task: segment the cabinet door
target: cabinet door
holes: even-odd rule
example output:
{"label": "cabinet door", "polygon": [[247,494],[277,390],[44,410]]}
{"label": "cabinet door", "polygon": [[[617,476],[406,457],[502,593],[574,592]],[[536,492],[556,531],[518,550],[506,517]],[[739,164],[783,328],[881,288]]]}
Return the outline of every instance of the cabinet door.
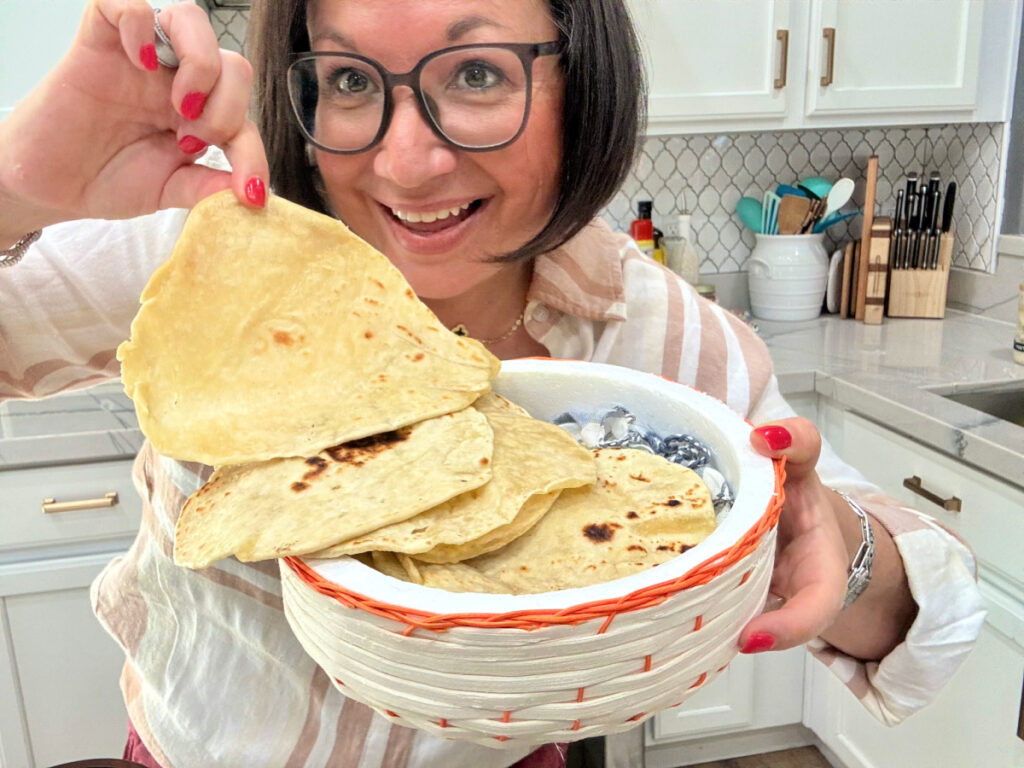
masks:
{"label": "cabinet door", "polygon": [[985,624],[973,653],[934,702],[895,728],[888,728],[874,719],[831,672],[819,664],[810,665],[808,671],[811,683],[805,722],[847,768],[931,768],[948,767],[1020,768],[1024,763],[1024,742],[1016,736],[1024,676],[1024,649],[990,625]]}
{"label": "cabinet door", "polygon": [[676,126],[723,118],[782,118],[787,110],[787,94],[792,90],[782,70],[791,22],[791,0],[629,0],[628,5],[641,39],[649,82],[649,123],[653,133],[663,133]]}
{"label": "cabinet door", "polygon": [[972,111],[976,105],[982,22],[985,3],[968,0],[821,0],[812,6],[808,48],[807,115],[944,111]]}
{"label": "cabinet door", "polygon": [[0,680],[9,679],[11,686],[0,698],[0,764],[14,766],[48,766],[79,759],[121,756],[126,737],[127,716],[118,684],[124,657],[120,648],[105,632],[91,611],[88,585],[113,555],[104,554],[34,563],[12,564],[0,567]]}

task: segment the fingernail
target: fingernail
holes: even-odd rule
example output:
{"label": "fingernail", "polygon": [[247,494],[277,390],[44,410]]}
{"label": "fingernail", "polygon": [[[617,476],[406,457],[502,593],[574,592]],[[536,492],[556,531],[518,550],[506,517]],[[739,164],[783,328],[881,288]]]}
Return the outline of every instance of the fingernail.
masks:
{"label": "fingernail", "polygon": [[771,634],[765,633],[752,633],[748,638],[746,643],[740,652],[746,654],[751,654],[770,650],[775,644],[775,639]]}
{"label": "fingernail", "polygon": [[266,190],[263,182],[259,177],[255,177],[250,178],[245,187],[245,196],[249,202],[258,207],[264,207],[266,198]]}
{"label": "fingernail", "polygon": [[789,431],[784,427],[777,425],[766,425],[755,428],[754,431],[764,439],[770,450],[775,451],[783,450],[791,446],[792,442],[792,437]]}
{"label": "fingernail", "polygon": [[196,137],[191,135],[185,135],[178,143],[180,149],[186,154],[196,154],[202,151],[208,146],[207,143]]}
{"label": "fingernail", "polygon": [[140,51],[140,61],[147,70],[154,71],[159,67],[155,46],[153,43],[148,43],[141,46]]}
{"label": "fingernail", "polygon": [[188,120],[196,120],[202,113],[207,98],[206,94],[199,92],[191,92],[186,95],[182,101],[180,110],[183,117]]}

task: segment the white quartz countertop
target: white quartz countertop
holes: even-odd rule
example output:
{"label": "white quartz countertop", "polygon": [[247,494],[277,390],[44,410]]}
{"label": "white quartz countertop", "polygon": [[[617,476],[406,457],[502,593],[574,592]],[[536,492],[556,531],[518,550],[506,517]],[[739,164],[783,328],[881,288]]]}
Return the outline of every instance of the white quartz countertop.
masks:
{"label": "white quartz countertop", "polygon": [[1024,486],[1024,428],[945,398],[940,393],[982,385],[1024,382],[1024,366],[1014,364],[1012,354],[1013,324],[977,315],[947,309],[945,319],[885,319],[882,325],[873,326],[832,315],[801,323],[758,321],[760,333],[769,346],[783,394],[813,391],[871,419],[1020,486]]}
{"label": "white quartz countertop", "polygon": [[[948,309],[945,320],[886,319],[879,327],[829,316],[796,323],[758,321],[760,333],[770,348],[783,393],[816,392],[876,421],[1024,487],[1024,429],[940,396],[934,390],[1018,381],[1024,384],[1024,366],[1014,365],[1011,349],[1014,328],[1010,323]],[[117,381],[109,383],[39,401],[10,401],[0,406],[0,470],[44,465],[130,458],[143,444],[131,404]]]}

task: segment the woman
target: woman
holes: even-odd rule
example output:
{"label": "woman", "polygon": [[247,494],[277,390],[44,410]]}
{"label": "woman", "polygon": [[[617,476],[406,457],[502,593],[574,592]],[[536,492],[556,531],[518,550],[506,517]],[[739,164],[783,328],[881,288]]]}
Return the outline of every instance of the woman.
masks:
{"label": "woman", "polygon": [[[158,17],[181,62],[176,70],[158,65],[152,11],[140,0],[96,0],[66,58],[0,127],[0,245],[14,262],[36,228],[48,227],[20,264],[0,274],[0,395],[40,396],[118,373],[111,350],[125,337],[145,278],[168,254],[184,215],[173,210],[123,222],[63,222],[88,218],[130,218],[172,207],[184,208],[227,186],[245,206],[263,206],[269,187],[305,205],[334,213],[391,259],[444,324],[464,327],[502,359],[537,354],[611,362],[663,374],[710,391],[759,424],[751,441],[765,455],[787,457],[786,501],[773,586],[782,606],[751,621],[738,639],[744,653],[778,650],[811,641],[877,716],[895,723],[928,701],[967,654],[982,618],[968,549],[884,497],[825,450],[812,423],[796,418],[779,394],[764,346],[733,317],[698,299],[688,286],[640,255],[634,244],[593,219],[628,172],[642,107],[637,47],[621,0],[464,0],[321,0],[259,3],[253,10],[250,29],[259,129],[245,118],[253,74],[244,58],[219,50],[205,15],[193,5],[171,6]],[[95,612],[127,654],[122,684],[133,728],[127,755],[154,765],[461,766],[542,765],[559,750],[499,752],[440,740],[393,725],[339,694],[299,648],[284,623],[274,565],[227,560],[197,573],[173,567],[170,532],[184,499],[204,482],[210,469],[161,458],[146,444],[136,463],[136,481],[144,500],[144,524],[130,553],[111,564],[92,587]],[[864,539],[861,508],[868,508],[874,539],[873,573],[847,573]],[[193,163],[208,144],[223,148],[233,170],[221,172]],[[827,484],[858,494],[853,505]],[[420,74],[394,83],[395,72]]]}

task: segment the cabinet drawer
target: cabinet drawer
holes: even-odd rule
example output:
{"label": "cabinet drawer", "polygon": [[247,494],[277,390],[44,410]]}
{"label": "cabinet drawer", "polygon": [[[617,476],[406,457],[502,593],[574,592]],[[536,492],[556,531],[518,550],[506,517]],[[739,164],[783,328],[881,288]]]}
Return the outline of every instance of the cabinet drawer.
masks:
{"label": "cabinet drawer", "polygon": [[[92,542],[131,536],[137,531],[141,517],[141,501],[132,483],[131,477],[132,459],[116,461],[66,465],[0,472],[3,527],[0,537],[0,554],[23,548]],[[59,502],[102,500],[109,493],[117,493],[117,502],[113,505],[46,513],[42,511],[43,500],[49,498]]]}
{"label": "cabinet drawer", "polygon": [[[1024,490],[974,469],[943,453],[927,447],[852,413],[841,414],[838,425],[830,425],[827,435],[841,457],[894,497],[931,516],[966,540],[984,565],[1002,573],[1020,585],[1024,585],[1024,560],[1021,556],[1021,543],[1024,539]],[[918,477],[924,489],[943,499],[955,497],[961,500],[960,512],[948,510],[904,487],[904,479]]]}

